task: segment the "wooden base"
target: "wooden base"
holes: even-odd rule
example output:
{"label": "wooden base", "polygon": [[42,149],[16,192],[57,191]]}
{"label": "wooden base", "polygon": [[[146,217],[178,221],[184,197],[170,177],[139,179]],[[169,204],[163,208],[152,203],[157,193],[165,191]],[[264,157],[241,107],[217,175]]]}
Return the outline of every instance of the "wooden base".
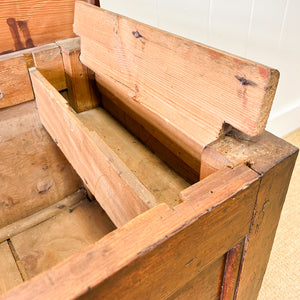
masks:
{"label": "wooden base", "polygon": [[[89,202],[85,197],[83,193],[77,193],[57,203],[55,206],[47,208],[26,219],[18,221],[18,224],[24,224],[25,228],[16,232],[9,231],[10,239],[0,242],[0,272],[7,275],[0,277],[0,293],[3,293],[22,282],[23,280],[27,280],[48,269],[62,261],[88,245],[92,244],[116,228],[96,201]],[[16,224],[12,224],[11,228],[19,228]],[[0,233],[4,232],[7,228],[1,228]]]}

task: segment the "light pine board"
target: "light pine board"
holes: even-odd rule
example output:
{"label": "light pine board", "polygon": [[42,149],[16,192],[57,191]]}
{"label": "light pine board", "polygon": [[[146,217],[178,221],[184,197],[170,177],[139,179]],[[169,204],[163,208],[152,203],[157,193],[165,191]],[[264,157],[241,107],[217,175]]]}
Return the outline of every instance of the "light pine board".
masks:
{"label": "light pine board", "polygon": [[[275,92],[279,75],[277,71],[259,64],[249,61],[173,35],[132,20],[82,2],[76,3],[74,31],[81,36],[81,44],[82,50],[81,61],[98,74],[97,81],[117,95],[127,104],[156,121],[159,120],[158,127],[167,128],[171,135],[178,138],[179,132],[184,136],[182,141],[190,147],[193,143],[204,146],[215,139],[220,134],[224,121],[250,135],[260,134],[264,129]],[[85,15],[89,15],[89,26],[85,21]],[[89,30],[91,25],[95,30]]]}
{"label": "light pine board", "polygon": [[9,246],[7,241],[0,243],[0,295],[5,292],[17,285],[23,282],[22,278],[19,271],[16,263],[12,254]]}
{"label": "light pine board", "polygon": [[115,228],[105,213],[96,201],[90,202],[85,198],[80,205],[74,208],[72,212],[65,211],[11,238],[11,240],[27,275],[30,278],[50,268],[88,245],[93,243],[100,239]]}

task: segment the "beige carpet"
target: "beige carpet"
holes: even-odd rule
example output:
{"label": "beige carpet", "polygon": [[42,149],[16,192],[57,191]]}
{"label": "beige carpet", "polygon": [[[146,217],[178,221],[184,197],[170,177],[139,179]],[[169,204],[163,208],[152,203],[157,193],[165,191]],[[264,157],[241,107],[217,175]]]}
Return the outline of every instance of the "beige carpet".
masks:
{"label": "beige carpet", "polygon": [[[281,300],[300,299],[300,230],[299,232],[300,223],[300,157],[298,157],[285,202],[276,235],[271,255],[267,269],[259,295],[258,300]],[[288,135],[285,140],[300,148],[300,128],[298,130]]]}

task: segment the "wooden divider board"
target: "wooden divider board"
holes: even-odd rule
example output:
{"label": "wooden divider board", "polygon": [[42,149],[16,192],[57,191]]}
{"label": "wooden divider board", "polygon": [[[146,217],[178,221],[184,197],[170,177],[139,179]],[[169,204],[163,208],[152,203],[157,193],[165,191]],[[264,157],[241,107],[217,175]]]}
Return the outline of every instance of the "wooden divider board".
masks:
{"label": "wooden divider board", "polygon": [[253,136],[260,133],[264,130],[274,96],[279,76],[278,71],[262,65],[226,53],[154,28],[97,7],[77,1],[75,11],[74,31],[81,37],[81,61],[96,73],[98,82],[127,104],[148,119],[152,119],[160,129],[165,131],[175,139],[182,141],[189,148],[197,149],[201,152],[203,146],[213,141],[220,135],[224,121],[247,134]]}
{"label": "wooden divider board", "polygon": [[155,206],[157,203],[154,197],[98,135],[95,131],[91,131],[81,123],[62,95],[43,77],[39,71],[34,68],[29,70],[42,123],[85,183],[90,191],[94,194],[97,200],[112,220],[116,226],[120,226],[124,224],[151,207]]}

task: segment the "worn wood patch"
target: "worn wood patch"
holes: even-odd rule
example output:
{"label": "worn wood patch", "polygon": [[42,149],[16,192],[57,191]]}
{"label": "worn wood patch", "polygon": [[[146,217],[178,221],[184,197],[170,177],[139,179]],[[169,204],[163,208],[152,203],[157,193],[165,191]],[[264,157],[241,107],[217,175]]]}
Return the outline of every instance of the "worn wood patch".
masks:
{"label": "worn wood patch", "polygon": [[74,0],[64,0],[66,1],[52,0],[43,1],[35,0],[31,0],[23,1],[13,0],[11,1],[0,1],[0,54],[8,53],[14,51],[26,48],[30,48],[55,41],[59,39],[72,37],[74,35],[72,27],[74,11]]}
{"label": "worn wood patch", "polygon": [[0,177],[1,181],[0,200],[0,227],[4,226],[25,217],[62,199],[77,190],[82,184],[80,179],[62,153],[57,147],[41,124],[35,102],[31,101],[26,103],[0,110]]}
{"label": "worn wood patch", "polygon": [[2,60],[0,56],[0,108],[8,107],[14,105],[34,99],[34,97],[25,59],[22,54],[21,56],[10,58],[12,59]]}

